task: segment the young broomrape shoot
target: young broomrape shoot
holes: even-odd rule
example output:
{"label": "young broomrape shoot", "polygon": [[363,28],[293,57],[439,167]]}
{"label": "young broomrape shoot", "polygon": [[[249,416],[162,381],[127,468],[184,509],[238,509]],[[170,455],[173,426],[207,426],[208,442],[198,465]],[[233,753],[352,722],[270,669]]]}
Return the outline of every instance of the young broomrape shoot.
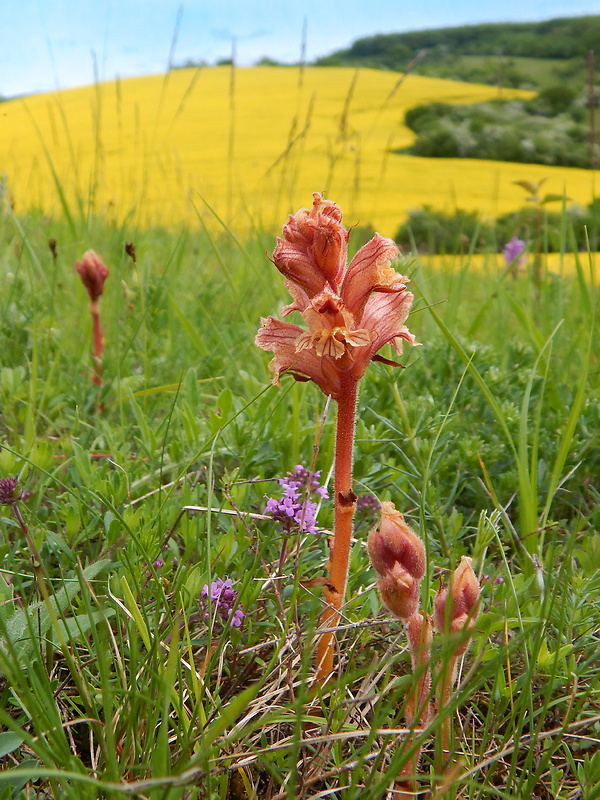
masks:
{"label": "young broomrape shoot", "polygon": [[239,605],[237,592],[232,587],[232,580],[229,576],[224,579],[219,578],[211,582],[210,586],[206,583],[201,590],[200,603],[205,610],[204,615],[204,619],[209,619],[209,596],[214,620],[217,614],[224,621],[228,623],[230,627],[240,627],[245,616],[244,613]]}
{"label": "young broomrape shoot", "polygon": [[381,516],[379,524],[371,529],[367,543],[370,560],[379,577],[378,585],[383,602],[392,613],[406,623],[417,613],[419,601],[419,583],[424,574],[426,563],[424,546],[421,540],[406,524],[403,516],[390,501],[381,504]]}
{"label": "young broomrape shoot", "polygon": [[95,366],[92,380],[97,386],[101,386],[101,362],[104,344],[104,339],[101,328],[100,319],[99,301],[104,289],[104,284],[109,272],[101,257],[92,250],[87,250],[81,261],[75,261],[75,268],[79,274],[90,299],[90,309],[93,325],[94,361]]}
{"label": "young broomrape shoot", "polygon": [[[431,683],[429,664],[430,648],[433,632],[433,622],[429,616],[419,611],[419,583],[425,573],[426,563],[425,549],[421,540],[406,523],[403,516],[390,501],[381,504],[381,515],[379,523],[371,529],[367,543],[368,552],[372,564],[379,576],[378,585],[382,601],[405,625],[413,670],[418,676],[415,691],[410,693],[405,706],[405,715],[408,725],[414,729],[425,726],[431,718],[431,705],[428,700]],[[413,796],[416,786],[416,778],[420,749],[418,747],[411,761],[407,763],[395,782],[394,795],[399,800]]]}
{"label": "young broomrape shoot", "polygon": [[[449,588],[440,588],[434,602],[434,618],[436,629],[441,633],[457,635],[462,633],[462,638],[453,650],[449,664],[442,677],[440,690],[439,711],[441,712],[448,703],[457,674],[458,659],[467,651],[471,632],[474,628],[479,608],[480,594],[480,584],[471,566],[472,561],[469,557],[463,556],[459,565],[452,575]],[[442,724],[442,747],[447,758],[450,754],[450,719],[447,715]]]}
{"label": "young broomrape shoot", "polygon": [[353,516],[356,500],[352,487],[352,456],[358,383],[372,359],[399,367],[397,363],[377,354],[389,342],[400,355],[402,342],[416,343],[405,324],[414,296],[406,290],[407,279],[390,266],[399,254],[393,241],[376,234],[346,266],[349,232],[342,223],[342,209],[316,191],[311,210],[302,209],[288,218],[273,254],[273,263],[282,274],[293,302],[280,311],[282,316],[298,311],[307,328],[271,317],[264,319],[255,339],[257,346],[274,354],[269,366],[276,386],[284,372],[301,381],[311,380],[337,403],[335,470],[335,525],[329,565],[329,587],[325,587],[326,606],[322,618],[322,631],[318,642],[317,679],[323,686],[332,674],[335,630],[346,589]]}

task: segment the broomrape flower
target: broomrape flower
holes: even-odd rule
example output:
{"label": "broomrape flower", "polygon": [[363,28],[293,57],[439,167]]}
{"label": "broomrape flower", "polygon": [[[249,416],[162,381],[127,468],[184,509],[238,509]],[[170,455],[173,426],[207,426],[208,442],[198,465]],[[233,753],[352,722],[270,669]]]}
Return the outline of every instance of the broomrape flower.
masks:
{"label": "broomrape flower", "polygon": [[288,219],[273,254],[273,262],[286,279],[285,284],[294,301],[281,310],[282,317],[298,310],[307,328],[270,317],[263,319],[255,340],[258,346],[275,354],[269,366],[277,386],[281,375],[287,372],[298,380],[312,380],[327,394],[338,400],[343,391],[344,379],[359,381],[371,360],[397,365],[394,361],[379,356],[378,352],[386,343],[392,343],[399,356],[403,341],[417,344],[405,324],[414,296],[406,290],[407,279],[390,266],[399,254],[394,242],[378,234],[358,252],[346,268],[346,257],[349,232],[341,223],[342,211],[334,202],[324,199],[320,193],[314,193],[311,211],[302,209]]}
{"label": "broomrape flower", "polygon": [[84,254],[81,261],[75,261],[75,269],[79,274],[92,304],[97,303],[104,290],[104,284],[109,272],[108,268],[104,264],[101,257],[92,250],[88,250]]}
{"label": "broomrape flower", "polygon": [[[327,604],[321,619],[323,631],[318,639],[317,678],[322,685],[332,676],[334,632],[346,590],[352,531],[352,520],[357,499],[352,489],[352,460],[358,383],[372,360],[399,367],[399,363],[379,355],[381,348],[389,342],[400,356],[403,341],[417,344],[405,324],[414,296],[406,290],[407,279],[390,266],[399,254],[394,241],[376,234],[347,265],[348,230],[342,225],[342,208],[315,191],[312,206],[289,216],[273,253],[272,261],[282,274],[293,302],[280,311],[283,318],[295,311],[301,316],[304,327],[271,316],[263,319],[254,343],[274,356],[269,365],[275,385],[280,385],[281,374],[288,373],[301,382],[311,380],[337,403],[335,463],[335,525],[329,563],[329,579],[324,591]],[[290,512],[296,498],[289,494],[287,507]]]}
{"label": "broomrape flower", "polygon": [[89,307],[93,325],[93,339],[94,371],[92,379],[97,386],[101,386],[101,362],[104,345],[104,338],[101,328],[100,319],[99,300],[104,290],[104,285],[109,272],[101,257],[92,250],[88,250],[84,254],[81,261],[75,261],[74,266],[80,277],[90,299]]}

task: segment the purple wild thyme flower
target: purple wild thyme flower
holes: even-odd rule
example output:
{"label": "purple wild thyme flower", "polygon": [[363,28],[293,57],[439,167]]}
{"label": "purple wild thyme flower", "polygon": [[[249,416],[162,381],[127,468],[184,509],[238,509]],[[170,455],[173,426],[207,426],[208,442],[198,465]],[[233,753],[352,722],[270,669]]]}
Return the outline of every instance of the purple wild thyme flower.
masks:
{"label": "purple wild thyme flower", "polygon": [[505,261],[507,267],[512,265],[516,267],[524,263],[526,260],[524,253],[526,242],[514,236],[505,246],[503,250],[503,254]]}
{"label": "purple wild thyme flower", "polygon": [[205,619],[209,619],[208,608],[208,602],[209,594],[214,614],[218,614],[224,621],[228,622],[230,627],[240,627],[245,615],[238,603],[238,596],[236,591],[232,587],[232,579],[227,576],[224,580],[219,578],[211,582],[210,587],[207,583],[202,588],[201,593],[200,602],[206,610],[204,614]]}
{"label": "purple wild thyme flower", "polygon": [[312,472],[301,465],[296,465],[294,472],[288,472],[287,476],[279,480],[280,484],[285,487],[290,486],[309,493],[318,495],[324,499],[328,498],[327,489],[319,483],[321,471]]}
{"label": "purple wild thyme flower", "polygon": [[313,473],[301,465],[297,465],[294,472],[289,472],[284,478],[278,479],[285,492],[280,499],[268,497],[265,512],[270,515],[283,526],[285,535],[298,531],[317,533],[316,513],[318,503],[310,498],[316,496],[323,498],[328,498],[327,489],[319,484],[320,470]]}

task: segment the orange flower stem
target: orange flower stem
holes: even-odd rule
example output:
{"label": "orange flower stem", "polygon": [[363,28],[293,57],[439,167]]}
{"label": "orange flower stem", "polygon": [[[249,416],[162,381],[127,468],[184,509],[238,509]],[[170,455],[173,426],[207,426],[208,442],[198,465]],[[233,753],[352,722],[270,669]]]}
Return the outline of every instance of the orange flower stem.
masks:
{"label": "orange flower stem", "polygon": [[[407,725],[414,734],[420,734],[425,726],[429,723],[433,715],[433,704],[429,698],[431,686],[431,675],[429,666],[430,652],[430,642],[426,640],[426,629],[422,624],[418,647],[410,646],[413,671],[419,675],[413,696],[409,696],[405,710]],[[421,744],[416,749],[411,759],[406,763],[396,779],[394,800],[404,800],[415,797],[418,791],[417,776],[421,750]],[[409,743],[407,739],[407,748]]]}
{"label": "orange flower stem", "polygon": [[335,629],[338,623],[346,589],[351,543],[353,515],[356,503],[356,497],[352,490],[352,463],[358,380],[349,373],[342,376],[342,388],[339,396],[336,433],[335,468],[335,512],[334,535],[329,564],[329,578],[331,587],[325,587],[325,598],[327,603],[321,618],[321,628],[325,631],[319,635],[317,650],[317,680],[323,687],[332,676],[334,660]]}
{"label": "orange flower stem", "polygon": [[94,346],[93,350],[94,360],[94,373],[92,379],[95,385],[100,386],[102,381],[101,375],[102,371],[101,366],[101,361],[103,352],[104,340],[101,328],[99,307],[97,301],[90,303],[90,311],[92,316],[93,326],[93,340]]}
{"label": "orange flower stem", "polygon": [[[444,667],[441,681],[438,713],[442,714],[449,704],[452,690],[456,675],[457,657],[453,656],[448,665]],[[439,774],[448,774],[452,765],[451,759],[452,755],[451,750],[451,721],[450,716],[446,715],[441,724],[440,734],[443,764]]]}

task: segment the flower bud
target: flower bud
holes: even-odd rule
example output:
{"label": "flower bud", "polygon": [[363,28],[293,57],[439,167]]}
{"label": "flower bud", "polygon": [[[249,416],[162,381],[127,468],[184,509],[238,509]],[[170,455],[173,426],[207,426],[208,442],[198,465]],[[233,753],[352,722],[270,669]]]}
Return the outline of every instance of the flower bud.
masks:
{"label": "flower bud", "polygon": [[394,504],[390,502],[383,502],[381,508],[380,524],[372,529],[368,537],[367,546],[372,565],[380,576],[378,583],[382,601],[393,614],[404,620],[408,620],[418,611],[419,591],[419,582],[425,571],[425,553],[423,544],[417,535],[406,525],[403,515],[395,509]]}
{"label": "flower bud", "polygon": [[[480,589],[478,580],[472,568],[472,558],[463,556],[452,577],[449,588],[439,590],[434,602],[434,616],[436,629],[441,632],[448,631],[452,633],[458,633],[464,630],[471,631],[474,627],[478,611]],[[464,645],[460,645],[456,655],[461,655],[467,648],[468,640]]]}
{"label": "flower bud", "polygon": [[103,262],[101,257],[92,250],[88,250],[83,256],[82,261],[75,261],[75,268],[79,274],[90,298],[91,303],[95,304],[103,293],[105,280],[109,273],[109,270]]}
{"label": "flower bud", "polygon": [[342,223],[342,213],[340,207],[332,201],[326,200],[316,191],[313,195],[313,204],[310,210],[302,209],[289,217],[283,228],[283,238],[278,238],[277,245],[273,254],[273,261],[282,274],[302,288],[310,298],[320,293],[328,282],[333,289],[340,281],[345,267],[348,238],[348,232]]}
{"label": "flower bud", "polygon": [[392,502],[382,502],[381,507],[381,515],[379,525],[374,527],[369,534],[367,545],[371,562],[375,570],[383,577],[393,566],[397,562],[412,576],[419,581],[423,577],[425,570],[425,553],[422,541],[405,522],[403,515],[397,510]]}
{"label": "flower bud", "polygon": [[378,586],[382,601],[389,610],[403,621],[409,620],[418,610],[419,590],[418,581],[400,566],[397,562],[392,569],[378,580]]}

